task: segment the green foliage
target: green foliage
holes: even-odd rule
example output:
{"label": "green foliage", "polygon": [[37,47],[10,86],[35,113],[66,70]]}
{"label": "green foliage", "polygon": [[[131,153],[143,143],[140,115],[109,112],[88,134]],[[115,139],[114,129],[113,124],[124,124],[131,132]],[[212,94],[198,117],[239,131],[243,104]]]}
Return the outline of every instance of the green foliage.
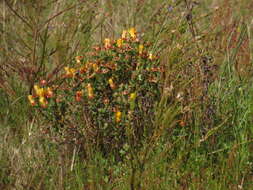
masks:
{"label": "green foliage", "polygon": [[[89,137],[85,136],[87,127],[94,128],[90,132],[94,134],[91,138],[97,139],[94,143],[98,145],[103,152],[109,154],[112,150],[118,154],[124,144],[129,143],[130,138],[135,146],[140,145],[144,136],[147,137],[152,133],[154,126],[153,118],[155,114],[155,107],[160,98],[161,78],[162,69],[157,58],[153,53],[148,51],[150,44],[140,40],[134,28],[132,28],[127,31],[123,31],[122,37],[116,40],[105,39],[104,45],[95,47],[85,55],[77,56],[75,61],[67,67],[59,79],[54,82],[50,87],[46,87],[46,81],[41,81],[43,88],[35,84],[33,93],[29,97],[30,103],[34,106],[38,108],[47,121],[51,121],[53,129],[61,130],[57,132],[62,134],[67,141],[71,142],[75,139],[76,143],[83,143],[80,139]],[[78,133],[71,138],[66,129],[71,126]],[[82,118],[89,118],[87,122],[80,122]]]}
{"label": "green foliage", "polygon": [[[0,35],[4,37],[0,44],[0,189],[86,189],[90,190],[101,189],[165,189],[252,189],[253,147],[253,127],[252,44],[252,1],[248,0],[242,2],[227,0],[220,1],[214,0],[197,1],[130,0],[115,1],[107,0],[86,1],[70,0],[55,1],[47,0],[43,1],[5,0],[0,2]],[[134,27],[141,33],[136,33],[134,29],[128,30],[117,40],[122,29]]]}

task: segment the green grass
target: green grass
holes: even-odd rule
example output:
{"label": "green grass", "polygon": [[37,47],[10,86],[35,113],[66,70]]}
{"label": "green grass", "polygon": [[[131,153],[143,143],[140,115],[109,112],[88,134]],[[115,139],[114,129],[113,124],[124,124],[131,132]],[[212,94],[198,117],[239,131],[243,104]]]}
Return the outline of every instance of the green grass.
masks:
{"label": "green grass", "polygon": [[[0,33],[2,37],[0,44],[0,183],[0,189],[38,190],[43,189],[82,189],[89,190],[102,189],[111,190],[124,189],[129,190],[206,189],[224,190],[231,189],[253,189],[253,78],[252,65],[253,61],[252,4],[251,0],[240,1],[226,0],[222,1],[208,0],[202,1],[191,10],[191,0],[177,1],[147,0],[146,1],[130,0],[107,1],[103,0],[87,1],[68,0],[58,1],[11,1],[5,0],[0,3],[1,14],[0,19]],[[144,138],[138,150],[130,146],[123,147],[120,160],[113,155],[105,156],[89,143],[85,147],[69,144],[60,144],[53,140],[42,130],[45,124],[39,113],[34,111],[28,104],[27,97],[33,85],[44,78],[53,81],[60,75],[59,70],[69,63],[74,57],[88,51],[94,44],[101,43],[105,37],[118,38],[122,30],[135,26],[144,39],[153,42],[152,50],[159,53],[161,62],[165,67],[162,97],[155,113],[153,134]],[[173,5],[173,11],[168,11],[168,5]],[[188,15],[192,14],[192,20]]]}

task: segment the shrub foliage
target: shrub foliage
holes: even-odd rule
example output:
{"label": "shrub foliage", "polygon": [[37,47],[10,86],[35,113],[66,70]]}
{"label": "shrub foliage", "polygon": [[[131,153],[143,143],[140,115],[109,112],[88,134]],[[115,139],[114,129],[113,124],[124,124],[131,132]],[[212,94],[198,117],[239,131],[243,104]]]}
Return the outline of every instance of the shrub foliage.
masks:
{"label": "shrub foliage", "polygon": [[151,134],[153,121],[155,116],[154,111],[156,103],[160,98],[160,81],[163,70],[159,64],[158,57],[151,52],[150,48],[150,43],[141,41],[135,29],[131,28],[122,32],[121,38],[114,40],[106,38],[101,46],[94,46],[91,51],[84,54],[76,56],[74,60],[64,69],[61,76],[53,82],[48,83],[44,80],[34,86],[33,93],[28,98],[32,106],[36,107],[40,112],[47,122],[47,127],[46,132],[49,132],[60,141],[78,143],[91,142],[96,145],[104,152],[118,151],[127,143],[136,146],[141,143],[142,137]]}

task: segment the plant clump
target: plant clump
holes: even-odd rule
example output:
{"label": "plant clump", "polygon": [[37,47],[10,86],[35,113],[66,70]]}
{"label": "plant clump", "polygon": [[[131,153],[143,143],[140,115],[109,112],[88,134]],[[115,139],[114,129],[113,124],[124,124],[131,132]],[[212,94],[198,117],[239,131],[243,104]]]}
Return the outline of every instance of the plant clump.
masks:
{"label": "plant clump", "polygon": [[123,30],[121,37],[115,40],[106,38],[102,45],[93,47],[91,51],[76,57],[68,66],[64,67],[61,77],[50,85],[35,85],[33,92],[28,98],[32,106],[36,107],[45,118],[49,124],[45,131],[50,131],[61,137],[59,139],[69,142],[80,143],[92,142],[104,152],[119,151],[125,144],[140,145],[142,137],[152,133],[155,109],[156,103],[160,100],[161,74],[164,70],[159,64],[159,60],[157,55],[150,51],[151,47],[150,43],[141,41],[135,29]]}

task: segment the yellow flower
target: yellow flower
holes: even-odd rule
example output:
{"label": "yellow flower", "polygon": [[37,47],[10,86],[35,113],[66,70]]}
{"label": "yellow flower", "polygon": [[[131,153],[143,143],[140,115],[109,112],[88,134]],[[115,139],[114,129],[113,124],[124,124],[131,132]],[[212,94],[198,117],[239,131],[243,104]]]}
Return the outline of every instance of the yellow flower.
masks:
{"label": "yellow flower", "polygon": [[81,62],[81,58],[83,57],[79,56],[76,56],[75,59],[78,64],[82,63]]}
{"label": "yellow flower", "polygon": [[122,39],[126,39],[127,37],[127,31],[125,30],[123,30],[122,35],[121,34]]}
{"label": "yellow flower", "polygon": [[97,72],[99,69],[98,65],[95,63],[93,63],[92,66],[94,71]]}
{"label": "yellow flower", "polygon": [[143,52],[144,47],[141,43],[139,46],[139,54],[141,55]]}
{"label": "yellow flower", "polygon": [[40,104],[43,108],[47,108],[46,107],[48,103],[46,99],[44,98],[46,97],[40,97],[39,100]]}
{"label": "yellow flower", "polygon": [[104,41],[104,47],[106,48],[110,48],[111,47],[111,43],[109,38],[106,38]]}
{"label": "yellow flower", "polygon": [[130,28],[128,32],[129,32],[129,33],[132,38],[136,38],[136,33],[137,33],[135,28],[131,27],[133,28]]}
{"label": "yellow flower", "polygon": [[36,103],[32,95],[28,95],[28,99],[31,105],[34,106],[36,105]]}
{"label": "yellow flower", "polygon": [[35,94],[40,97],[44,96],[45,92],[43,88],[41,88],[37,85],[34,85]]}
{"label": "yellow flower", "polygon": [[149,55],[148,59],[153,60],[153,58],[154,58],[152,53],[149,53]]}
{"label": "yellow flower", "polygon": [[38,85],[34,85],[34,88],[36,95],[39,90],[40,89]]}
{"label": "yellow flower", "polygon": [[116,111],[115,116],[115,120],[118,124],[121,120],[122,113],[120,111]]}
{"label": "yellow flower", "polygon": [[112,78],[111,77],[108,81],[109,84],[112,89],[115,89],[116,86],[115,85]]}
{"label": "yellow flower", "polygon": [[66,77],[71,77],[69,78],[74,77],[76,70],[74,68],[64,67],[64,69],[66,73]]}
{"label": "yellow flower", "polygon": [[129,101],[134,101],[136,98],[136,93],[131,93],[129,99],[131,100]]}
{"label": "yellow flower", "polygon": [[88,98],[90,99],[94,98],[93,88],[92,87],[90,83],[87,84]]}
{"label": "yellow flower", "polygon": [[123,40],[122,39],[118,39],[117,42],[117,47],[121,48],[123,43]]}

